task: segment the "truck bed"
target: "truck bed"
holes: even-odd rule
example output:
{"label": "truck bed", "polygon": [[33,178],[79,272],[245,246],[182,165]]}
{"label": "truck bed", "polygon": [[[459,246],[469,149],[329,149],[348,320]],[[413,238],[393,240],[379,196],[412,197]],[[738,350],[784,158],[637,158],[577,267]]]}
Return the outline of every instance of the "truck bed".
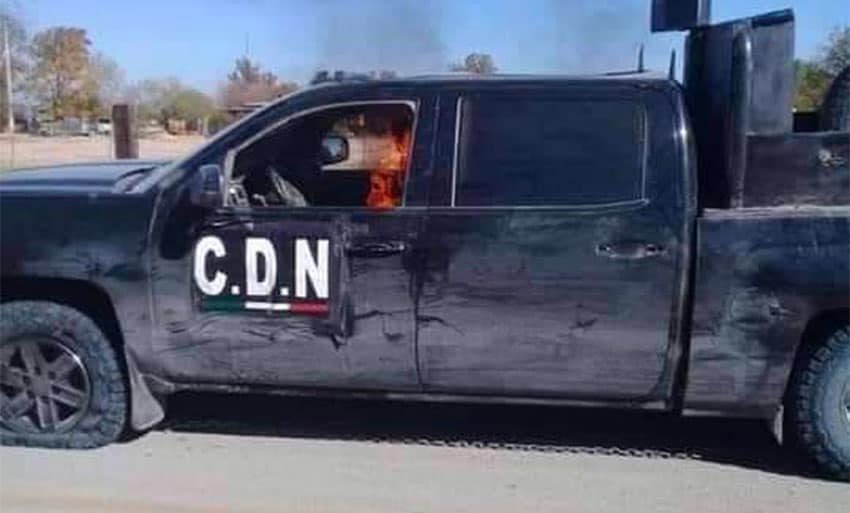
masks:
{"label": "truck bed", "polygon": [[782,398],[798,345],[807,322],[818,314],[846,306],[850,288],[850,206],[820,206],[800,207],[778,206],[705,211],[697,224],[697,253],[688,375],[684,401],[685,410],[754,416],[770,415]]}

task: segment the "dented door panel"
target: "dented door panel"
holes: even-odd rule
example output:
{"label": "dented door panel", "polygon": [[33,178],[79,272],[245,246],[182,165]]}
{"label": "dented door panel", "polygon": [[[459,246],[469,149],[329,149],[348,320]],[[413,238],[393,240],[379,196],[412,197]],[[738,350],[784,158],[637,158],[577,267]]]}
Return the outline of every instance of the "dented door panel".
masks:
{"label": "dented door panel", "polygon": [[707,212],[698,225],[698,257],[685,409],[759,416],[771,415],[781,402],[806,323],[818,313],[845,307],[850,291],[850,211],[845,207],[779,207]]}
{"label": "dented door panel", "polygon": [[[602,207],[532,206],[451,207],[454,181],[456,120],[462,107],[440,109],[440,150],[437,169],[446,172],[433,178],[434,204],[427,217],[424,240],[427,256],[417,317],[420,370],[426,390],[485,394],[561,397],[604,401],[665,402],[670,398],[682,340],[679,324],[686,291],[691,224],[695,211],[690,192],[691,172],[678,136],[683,122],[667,92],[614,88],[604,91],[575,87],[558,91],[556,98],[606,94],[641,102],[646,108],[644,198],[627,204]],[[464,91],[441,97],[441,105],[456,106]]]}
{"label": "dented door panel", "polygon": [[[343,222],[335,220],[333,215],[282,216],[268,212],[240,217],[229,213],[209,223],[197,238],[213,237],[223,240],[227,255],[208,255],[206,269],[199,272],[197,267],[203,264],[196,248],[193,275],[220,273],[227,276],[227,284],[219,295],[207,295],[193,286],[193,311],[201,328],[193,334],[197,341],[206,337],[227,339],[235,377],[241,382],[271,384],[286,380],[292,383],[300,383],[318,377],[339,381],[341,371],[331,356],[335,339],[343,335],[339,327],[341,315],[340,273],[344,261],[341,256]],[[317,264],[320,279],[316,280],[306,275],[307,266],[296,253],[296,242],[307,246],[309,263]],[[270,276],[270,262],[275,264],[273,286],[262,290],[246,290],[253,281],[259,285]],[[248,254],[250,241],[262,248],[257,242],[265,242],[265,247],[273,256],[271,260],[262,254]]]}
{"label": "dented door panel", "polygon": [[[228,383],[291,386],[411,389],[419,387],[414,354],[414,257],[421,214],[416,212],[355,212],[334,209],[300,210],[273,209],[241,215],[226,212],[209,220],[199,233],[197,241],[211,234],[225,242],[226,256],[209,253],[202,274],[211,282],[219,272],[227,276],[227,283],[217,295],[204,294],[194,282],[193,252],[180,260],[185,268],[178,283],[175,276],[164,284],[182,286],[187,293],[167,295],[155,284],[162,327],[166,330],[162,358],[171,379]],[[278,280],[268,296],[245,296],[246,278],[245,244],[248,239],[268,240],[275,249]],[[313,281],[301,275],[308,288],[306,298],[299,291],[294,241],[305,241],[317,263],[320,242],[328,241],[327,297],[318,297]],[[366,254],[356,249],[390,241],[402,242],[403,249],[394,254]],[[259,264],[259,282],[265,278],[267,264]]]}
{"label": "dented door panel", "polygon": [[[398,240],[407,248],[415,248],[418,214],[336,212],[288,214],[284,219],[265,219],[250,228],[254,235],[262,235],[269,230],[291,237],[301,237],[309,240],[327,237],[330,242],[330,287],[327,313],[268,312],[221,315],[216,317],[217,331],[233,335],[231,346],[233,362],[238,378],[242,383],[296,386],[371,388],[418,388],[414,354],[414,301],[411,275],[414,269],[408,265],[407,249],[394,254],[366,254],[362,248],[375,244]],[[297,299],[290,304],[299,304]]]}
{"label": "dented door panel", "polygon": [[[429,184],[420,177],[430,171],[433,124],[434,96],[407,90],[379,95],[381,100],[414,99],[418,106],[413,152],[408,170],[404,207],[382,210],[351,207],[267,208],[227,207],[212,215],[195,212],[177,187],[163,193],[164,216],[154,220],[152,239],[161,242],[152,264],[152,299],[157,320],[153,339],[159,365],[154,374],[177,384],[269,385],[273,386],[403,390],[420,389],[415,356],[415,314],[418,238],[425,210],[421,206]],[[246,255],[248,239],[260,239],[253,249],[262,253],[264,247],[275,255],[278,277],[271,289],[255,288],[253,296],[246,289],[251,272],[255,281],[263,282],[267,264],[261,263],[249,272]],[[310,265],[318,264],[320,245],[327,242],[327,297],[318,297],[315,280],[298,271],[296,249],[299,239],[311,256]],[[197,244],[206,236],[218,237],[227,249],[224,256],[213,241],[201,260],[196,260]],[[350,99],[331,96],[317,104],[302,105],[306,109]],[[298,276],[306,285],[307,297],[298,293]],[[220,271],[229,278],[225,285],[215,282]],[[199,275],[194,275],[199,261],[205,267]],[[368,101],[375,98],[363,96],[354,99]]]}
{"label": "dented door panel", "polygon": [[678,248],[677,235],[661,227],[650,212],[639,209],[625,212],[580,216],[563,212],[432,212],[428,229],[430,260],[419,310],[419,342],[423,380],[430,389],[505,394],[519,394],[651,400],[663,397],[672,299],[675,294],[676,250],[648,256],[635,252],[612,258],[599,250],[608,241],[635,240],[634,247],[645,247],[649,240],[661,247]]}

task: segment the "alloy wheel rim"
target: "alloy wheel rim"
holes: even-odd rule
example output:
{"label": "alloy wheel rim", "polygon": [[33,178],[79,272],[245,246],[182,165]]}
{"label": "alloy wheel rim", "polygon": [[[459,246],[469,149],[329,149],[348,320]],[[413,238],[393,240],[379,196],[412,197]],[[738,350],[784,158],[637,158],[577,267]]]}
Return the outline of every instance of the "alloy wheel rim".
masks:
{"label": "alloy wheel rim", "polygon": [[87,412],[91,399],[91,384],[86,368],[77,354],[59,340],[47,337],[25,337],[4,342],[0,349],[0,424],[14,431],[32,433],[51,433],[62,432],[72,429]]}

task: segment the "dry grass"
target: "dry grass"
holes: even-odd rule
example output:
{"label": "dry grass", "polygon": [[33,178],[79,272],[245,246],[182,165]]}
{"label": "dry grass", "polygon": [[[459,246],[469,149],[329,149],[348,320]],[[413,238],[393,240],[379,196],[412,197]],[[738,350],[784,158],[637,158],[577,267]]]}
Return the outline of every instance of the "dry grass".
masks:
{"label": "dry grass", "polygon": [[[113,158],[112,139],[106,136],[80,137],[44,137],[18,134],[11,138],[4,134],[0,134],[0,170],[5,169],[71,163],[109,160]],[[175,136],[161,135],[156,137],[139,139],[139,157],[143,159],[171,159],[186,155],[205,140],[200,136]]]}

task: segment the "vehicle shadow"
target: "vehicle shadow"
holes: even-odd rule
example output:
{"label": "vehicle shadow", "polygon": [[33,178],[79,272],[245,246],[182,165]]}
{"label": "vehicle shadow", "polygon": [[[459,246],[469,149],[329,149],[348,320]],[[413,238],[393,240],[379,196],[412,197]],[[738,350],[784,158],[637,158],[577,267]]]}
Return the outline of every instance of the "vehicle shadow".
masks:
{"label": "vehicle shadow", "polygon": [[424,445],[484,447],[505,450],[620,455],[633,457],[690,459],[725,464],[779,474],[819,479],[814,468],[777,444],[764,421],[754,420],[710,418],[686,418],[653,412],[535,406],[461,404],[298,398],[251,394],[243,395],[200,393],[181,393],[169,398],[168,417],[157,429],[167,431],[265,436],[330,440],[351,440]]}

